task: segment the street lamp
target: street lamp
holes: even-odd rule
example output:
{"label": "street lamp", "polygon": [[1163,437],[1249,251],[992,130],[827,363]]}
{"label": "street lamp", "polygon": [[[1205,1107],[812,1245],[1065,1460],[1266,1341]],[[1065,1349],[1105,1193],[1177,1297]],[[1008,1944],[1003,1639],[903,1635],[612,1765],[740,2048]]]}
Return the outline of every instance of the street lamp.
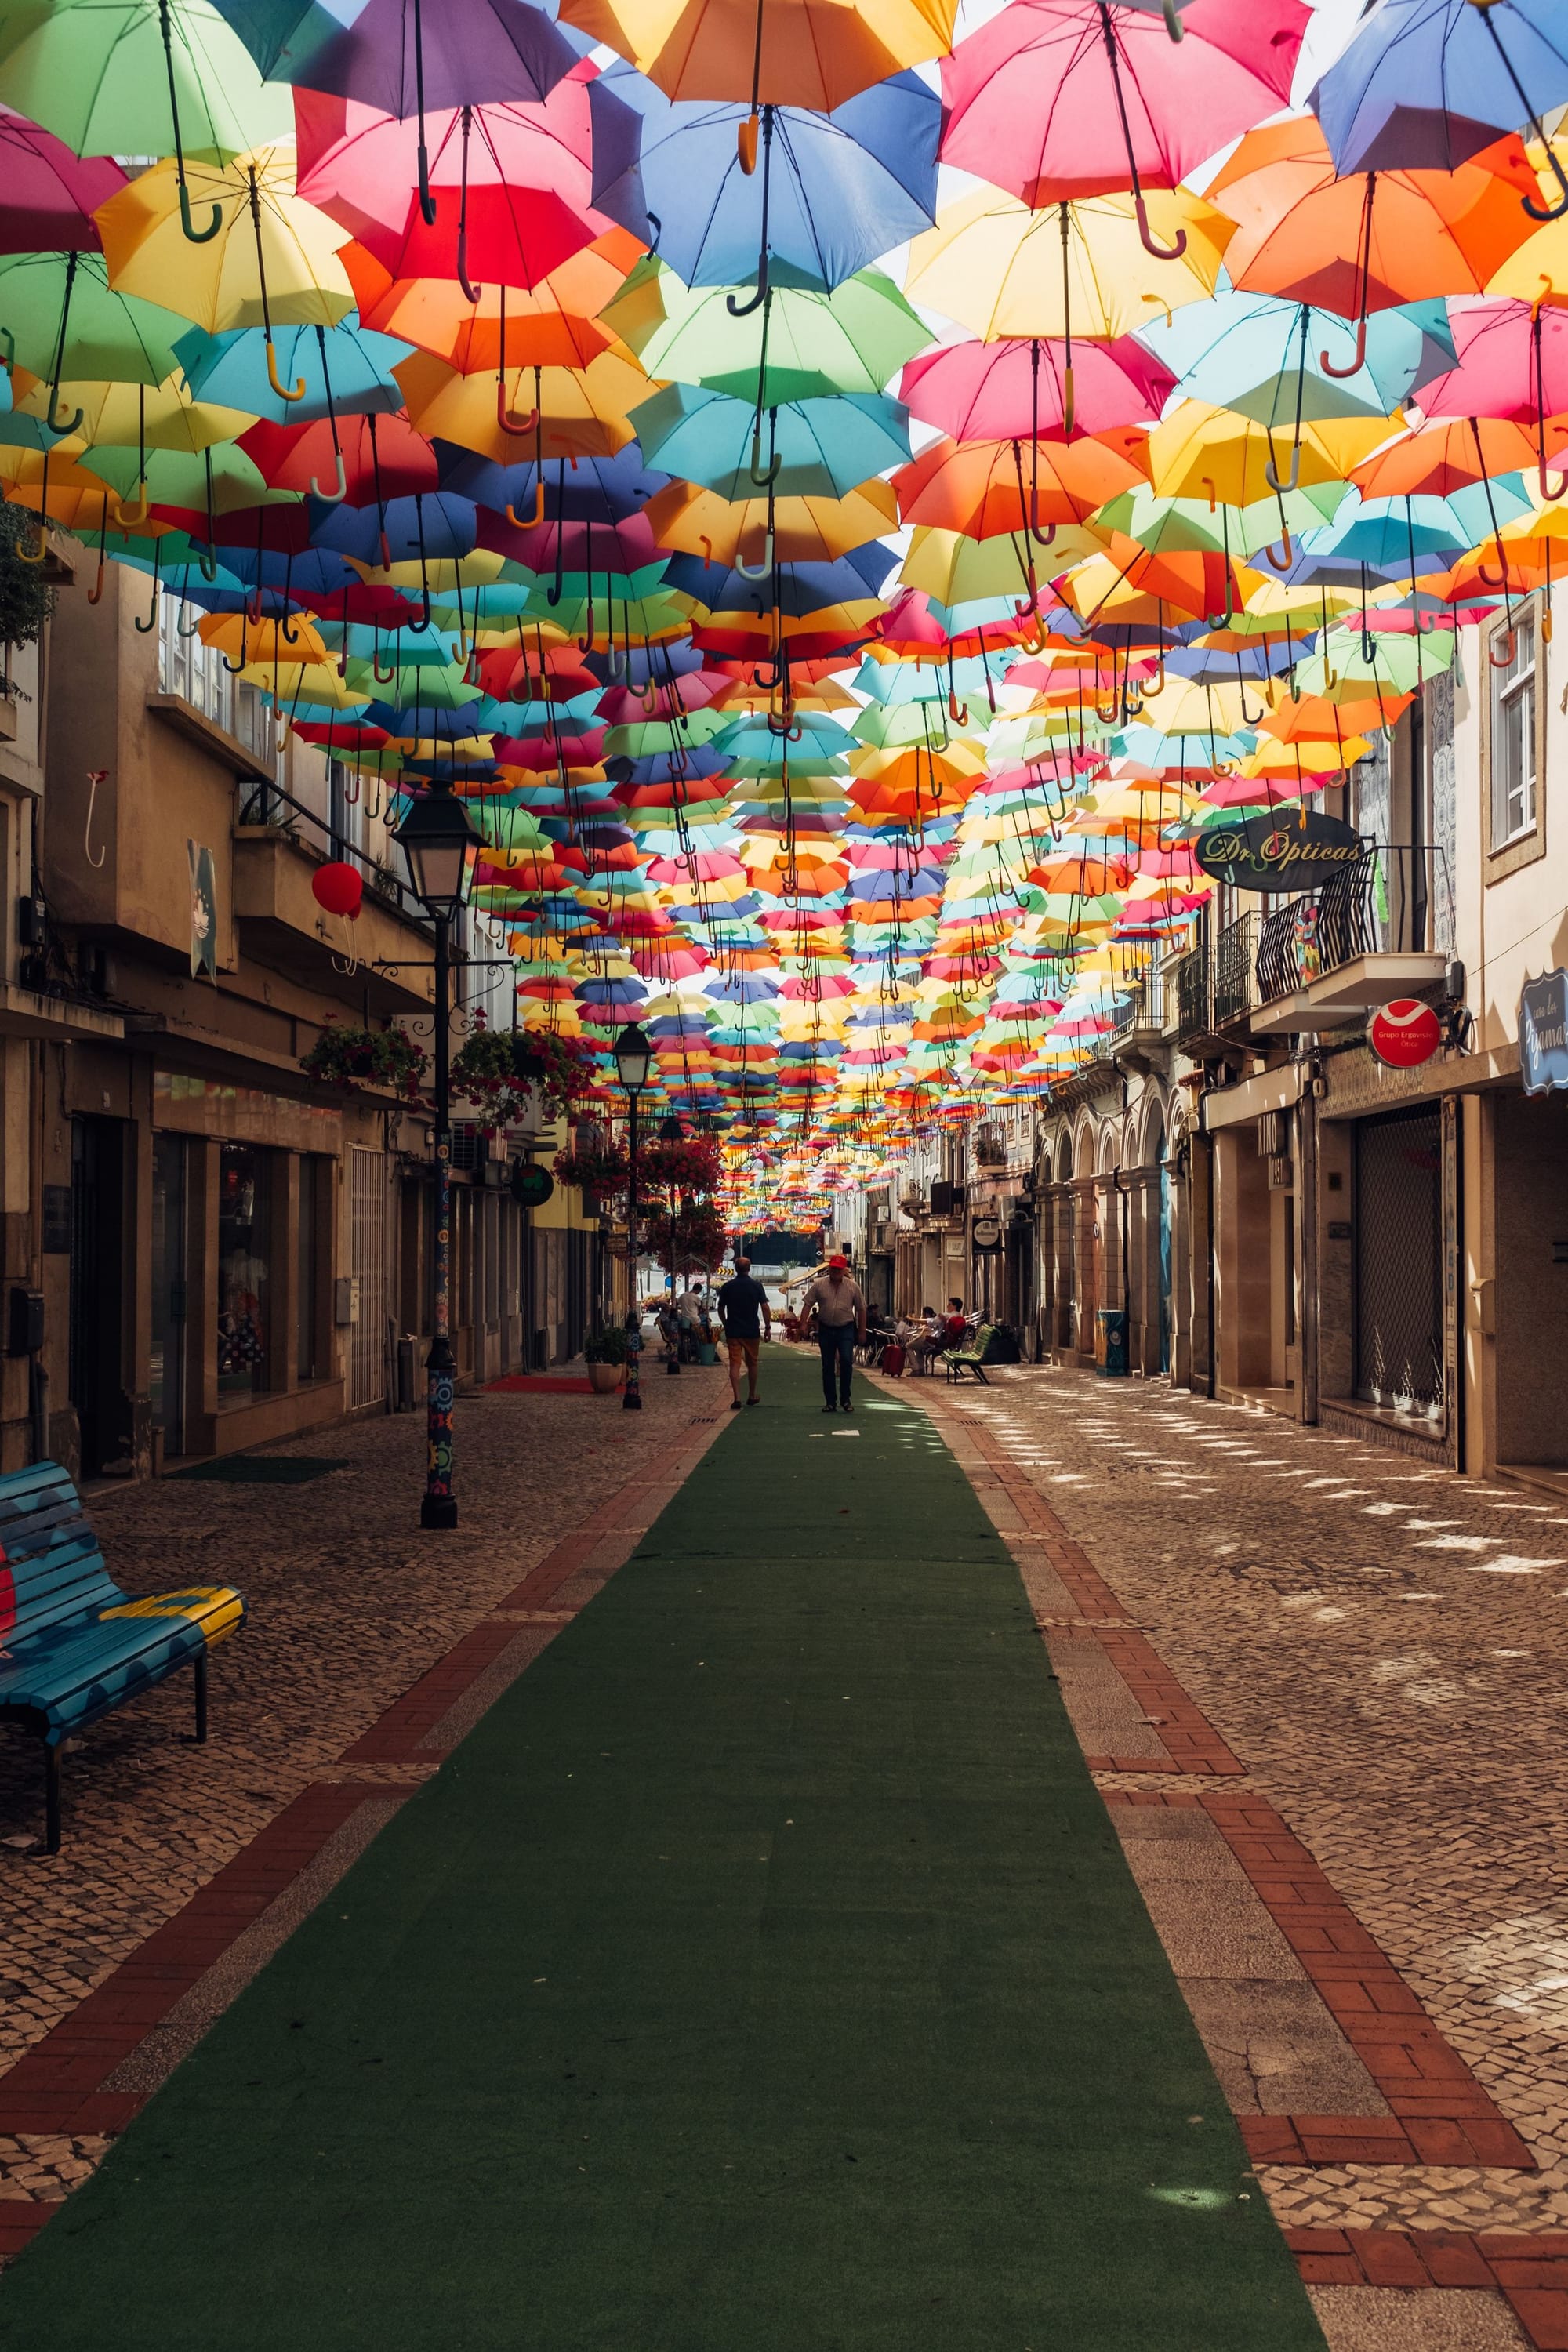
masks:
{"label": "street lamp", "polygon": [[[638,1024],[627,1024],[616,1036],[613,1051],[620,1084],[628,1097],[628,1265],[632,1310],[640,1316],[637,1274],[637,1120],[639,1095],[648,1081],[653,1060],[652,1043]],[[638,1349],[628,1350],[627,1376],[623,1397],[624,1410],[642,1410]]]}
{"label": "street lamp", "polygon": [[473,868],[471,855],[485,840],[463,803],[443,782],[412,800],[394,836],[404,849],[414,891],[432,922],[435,934],[434,1083],[436,1182],[432,1339],[427,1360],[427,1475],[420,1523],[426,1528],[450,1528],[458,1523],[452,1481],[452,1430],[456,1367],[450,1341],[450,1181],[451,1160],[449,1060],[450,996],[450,924],[468,898]]}

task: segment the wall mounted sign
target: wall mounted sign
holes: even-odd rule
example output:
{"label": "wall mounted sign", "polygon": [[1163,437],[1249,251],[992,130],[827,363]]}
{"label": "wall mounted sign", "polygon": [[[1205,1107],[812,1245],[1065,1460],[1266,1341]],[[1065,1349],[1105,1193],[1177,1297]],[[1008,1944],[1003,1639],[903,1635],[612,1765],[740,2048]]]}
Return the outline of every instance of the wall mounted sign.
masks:
{"label": "wall mounted sign", "polygon": [[1405,1070],[1422,1066],[1436,1053],[1442,1042],[1442,1027],[1437,1014],[1430,1006],[1415,999],[1397,999],[1374,1011],[1369,1018],[1367,1035],[1370,1047],[1376,1059],[1389,1068]]}
{"label": "wall mounted sign", "polygon": [[976,1255],[989,1255],[999,1251],[1002,1245],[1002,1224],[994,1215],[985,1214],[975,1217],[972,1226],[972,1245]]}
{"label": "wall mounted sign", "polygon": [[536,1208],[543,1205],[552,1197],[555,1181],[548,1170],[536,1164],[519,1162],[513,1166],[510,1189],[513,1200],[521,1205],[529,1208]]}
{"label": "wall mounted sign", "polygon": [[1320,812],[1290,813],[1279,818],[1257,817],[1244,823],[1213,824],[1198,835],[1192,845],[1198,865],[1206,875],[1241,889],[1258,892],[1310,892],[1354,869],[1367,853],[1369,843],[1351,825]]}
{"label": "wall mounted sign", "polygon": [[1568,1088],[1568,971],[1560,967],[1524,985],[1519,1009],[1519,1042],[1521,1074],[1525,1092],[1531,1096]]}

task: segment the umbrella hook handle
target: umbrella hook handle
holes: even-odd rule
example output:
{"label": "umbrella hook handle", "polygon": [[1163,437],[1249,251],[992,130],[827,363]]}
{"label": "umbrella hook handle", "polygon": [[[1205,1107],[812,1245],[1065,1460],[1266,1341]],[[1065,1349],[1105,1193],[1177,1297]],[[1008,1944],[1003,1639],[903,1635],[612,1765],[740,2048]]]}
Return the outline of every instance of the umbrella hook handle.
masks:
{"label": "umbrella hook handle", "polygon": [[56,414],[59,395],[58,381],[51,388],[50,401],[45,421],[48,429],[61,438],[67,437],[78,431],[83,422],[84,411],[79,404],[71,417],[64,423],[58,420]]}
{"label": "umbrella hook handle", "polygon": [[461,163],[459,214],[456,247],[456,266],[458,280],[466,300],[477,307],[483,290],[471,282],[468,268],[468,234],[467,213],[468,181],[468,153],[473,106],[466,102],[461,109]]}
{"label": "umbrella hook handle", "polygon": [[104,589],[106,564],[106,547],[109,519],[109,494],[105,492],[103,502],[96,576],[93,588],[88,592],[87,600],[89,604],[95,605],[101,602]]}
{"label": "umbrella hook handle", "polygon": [[1487,565],[1478,562],[1477,577],[1488,588],[1495,592],[1501,592],[1506,588],[1508,576],[1506,557],[1500,543],[1494,541],[1499,559],[1496,573]]}
{"label": "umbrella hook handle", "polygon": [[242,626],[240,648],[240,657],[237,663],[230,662],[226,654],[219,648],[219,658],[228,675],[236,677],[247,665],[247,643],[249,616],[248,600],[242,609]]}
{"label": "umbrella hook handle", "polygon": [[730,315],[735,318],[742,318],[751,315],[763,306],[766,299],[769,289],[768,257],[765,252],[759,257],[758,285],[753,297],[740,303],[732,294],[726,296],[726,307]]}
{"label": "umbrella hook handle", "polygon": [[519,518],[512,503],[509,501],[504,509],[507,520],[515,528],[522,530],[539,529],[544,521],[544,487],[542,473],[536,480],[533,509],[531,514],[525,518]]}
{"label": "umbrella hook handle", "polygon": [[1489,641],[1488,651],[1489,663],[1496,670],[1506,669],[1513,661],[1516,644],[1516,632],[1511,627],[1500,635],[1495,635]]}
{"label": "umbrella hook handle", "polygon": [[[176,615],[175,624],[176,635],[180,639],[187,641],[198,634],[200,626],[200,614],[191,624],[189,627],[185,625],[184,615],[185,604],[188,600],[183,593],[179,611]],[[183,583],[183,587],[188,587],[188,565],[186,566],[186,580]]]}
{"label": "umbrella hook handle", "polygon": [[1281,495],[1296,489],[1299,485],[1301,457],[1300,444],[1298,439],[1292,446],[1289,473],[1282,478],[1279,473],[1272,453],[1265,467],[1265,478],[1269,488]]}
{"label": "umbrella hook handle", "polygon": [[1152,257],[1171,261],[1181,259],[1187,247],[1187,231],[1178,227],[1174,243],[1169,247],[1162,246],[1154,236],[1149,224],[1146,201],[1141,191],[1134,198],[1134,208],[1142,244]]}
{"label": "umbrella hook handle", "polygon": [[[1320,352],[1320,365],[1324,374],[1337,380],[1346,380],[1360,372],[1365,362],[1368,320],[1364,310],[1357,317],[1355,345],[1350,363],[1342,368],[1333,364],[1326,350]],[[1295,487],[1293,480],[1289,487]]]}
{"label": "umbrella hook handle", "polygon": [[279,373],[275,345],[269,331],[265,340],[265,351],[269,383],[276,396],[284,402],[291,404],[301,400],[306,396],[307,384],[304,376],[298,377],[291,390],[285,386]]}
{"label": "umbrella hook handle", "polygon": [[[133,615],[133,625],[138,634],[150,634],[157,625],[162,592],[159,568],[161,541],[154,541],[152,580],[152,593],[148,616],[145,621]],[[42,528],[40,524],[40,540],[42,540]]]}
{"label": "umbrella hook handle", "polygon": [[519,418],[510,407],[507,398],[504,376],[498,377],[496,408],[498,425],[502,432],[514,437],[523,437],[536,429],[540,422],[540,412],[537,404],[525,417]]}
{"label": "umbrella hook handle", "polygon": [[310,485],[311,494],[322,503],[336,504],[342,502],[346,496],[347,479],[344,457],[341,448],[334,451],[335,467],[335,486],[330,489],[324,488],[313,474]]}
{"label": "umbrella hook handle", "polygon": [[420,618],[408,624],[411,634],[422,634],[429,629],[431,615],[431,594],[428,579],[423,524],[423,493],[416,492],[415,505],[421,578],[421,595]]}
{"label": "umbrella hook handle", "polygon": [[773,569],[775,536],[772,524],[765,530],[763,562],[759,565],[753,566],[746,562],[737,549],[734,568],[739,576],[753,581],[764,580]]}
{"label": "umbrella hook handle", "polygon": [[1521,207],[1530,217],[1542,224],[1559,219],[1568,213],[1568,182],[1542,122],[1524,89],[1492,18],[1493,0],[1470,0],[1476,5],[1525,117],[1525,121],[1542,144],[1561,194],[1560,200],[1549,208],[1538,205],[1529,196],[1521,198]]}
{"label": "umbrella hook handle", "polygon": [[382,667],[379,644],[373,640],[373,677],[375,682],[382,685],[389,685],[395,682],[397,674],[395,658],[384,672]]}
{"label": "umbrella hook handle", "polygon": [[148,521],[149,509],[147,484],[144,476],[138,484],[140,496],[139,506],[130,509],[121,501],[117,499],[116,528],[122,530],[138,530]]}
{"label": "umbrella hook handle", "polygon": [[1163,14],[1169,37],[1173,43],[1180,43],[1184,37],[1184,29],[1182,25],[1178,12],[1178,0],[1163,0]]}
{"label": "umbrella hook handle", "polygon": [[209,226],[200,230],[195,229],[185,176],[185,169],[180,129],[176,84],[174,66],[169,0],[158,0],[159,28],[165,61],[178,194],[183,234],[190,243],[203,244],[212,240],[222,226],[223,212],[221,205],[214,204]]}
{"label": "umbrella hook handle", "polygon": [[[762,420],[759,411],[754,423],[749,471],[752,481],[759,488],[768,488],[777,480],[782,466],[782,457],[774,447],[766,468],[761,466]],[[770,410],[770,419],[776,419],[776,411]]]}
{"label": "umbrella hook handle", "polygon": [[184,175],[184,163],[182,155],[178,160],[180,168],[177,190],[183,234],[188,242],[200,245],[210,241],[216,237],[223,225],[223,207],[218,202],[212,205],[209,224],[203,229],[195,228],[189,193]]}
{"label": "umbrella hook handle", "polygon": [[1276,572],[1282,574],[1289,568],[1293,559],[1291,535],[1288,523],[1283,529],[1282,541],[1282,553],[1277,555],[1275,548],[1271,545],[1265,549],[1265,559]]}

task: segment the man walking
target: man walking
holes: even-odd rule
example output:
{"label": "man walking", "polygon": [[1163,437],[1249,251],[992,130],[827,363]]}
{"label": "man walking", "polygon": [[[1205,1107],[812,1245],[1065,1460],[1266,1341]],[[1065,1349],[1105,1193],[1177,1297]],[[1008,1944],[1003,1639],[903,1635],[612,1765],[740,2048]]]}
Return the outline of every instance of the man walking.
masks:
{"label": "man walking", "polygon": [[751,1276],[749,1257],[736,1256],[734,1276],[717,1291],[720,1318],[726,1336],[732,1411],[742,1409],[739,1379],[742,1363],[746,1367],[749,1392],[745,1402],[752,1407],[758,1403],[760,1341],[764,1333],[771,1340],[771,1311],[765,1287]]}
{"label": "man walking", "polygon": [[866,1299],[849,1272],[847,1258],[841,1255],[829,1258],[827,1275],[812,1283],[802,1307],[807,1335],[815,1333],[820,1349],[825,1398],[824,1412],[850,1411],[854,1345],[864,1342],[867,1325]]}

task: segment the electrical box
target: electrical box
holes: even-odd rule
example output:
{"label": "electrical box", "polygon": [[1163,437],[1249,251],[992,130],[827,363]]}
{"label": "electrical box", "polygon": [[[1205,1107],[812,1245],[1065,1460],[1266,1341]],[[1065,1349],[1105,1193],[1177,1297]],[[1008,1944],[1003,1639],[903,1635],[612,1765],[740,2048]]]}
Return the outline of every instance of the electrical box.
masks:
{"label": "electrical box", "polygon": [[341,1276],[335,1281],[335,1323],[340,1328],[356,1325],[360,1319],[360,1282],[357,1276]]}
{"label": "electrical box", "polygon": [[13,1358],[37,1354],[43,1348],[45,1301],[42,1292],[14,1285],[10,1292],[7,1351]]}
{"label": "electrical box", "polygon": [[1269,1157],[1268,1164],[1268,1189],[1273,1190],[1290,1190],[1292,1183],[1292,1162],[1288,1155],[1277,1154]]}
{"label": "electrical box", "polygon": [[41,897],[28,896],[19,899],[17,909],[17,943],[24,948],[41,949],[47,945],[47,910],[46,902]]}

